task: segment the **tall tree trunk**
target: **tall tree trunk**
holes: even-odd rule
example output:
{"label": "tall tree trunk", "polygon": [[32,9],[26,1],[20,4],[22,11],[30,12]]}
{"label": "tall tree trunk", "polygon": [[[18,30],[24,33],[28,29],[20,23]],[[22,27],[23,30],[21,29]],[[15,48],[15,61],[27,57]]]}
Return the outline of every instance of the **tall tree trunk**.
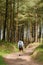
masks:
{"label": "tall tree trunk", "polygon": [[18,41],[18,12],[19,4],[19,0],[17,0],[17,8],[16,19],[16,39],[15,37],[17,43]]}
{"label": "tall tree trunk", "polygon": [[10,36],[10,41],[14,42],[14,15],[15,11],[14,13],[15,5],[15,0],[11,0],[11,4],[10,15],[10,32],[11,38]]}
{"label": "tall tree trunk", "polygon": [[14,19],[15,15],[15,0],[9,0],[8,4],[9,2],[10,4],[8,6],[8,15],[7,28],[7,41],[14,42],[15,30],[15,25],[14,27],[15,23]]}
{"label": "tall tree trunk", "polygon": [[3,24],[3,40],[5,40],[5,37],[6,27],[7,15],[8,11],[7,13],[8,5],[8,0],[6,0],[6,7],[5,16],[5,20]]}
{"label": "tall tree trunk", "polygon": [[0,41],[1,39],[1,28],[0,30]]}
{"label": "tall tree trunk", "polygon": [[37,18],[37,12],[36,14],[36,24],[35,28],[36,26],[36,31],[35,42],[38,42],[38,29]]}
{"label": "tall tree trunk", "polygon": [[43,22],[42,21],[42,17],[41,19],[41,43],[43,43],[43,39],[42,30]]}
{"label": "tall tree trunk", "polygon": [[30,37],[32,43],[32,22],[30,22]]}
{"label": "tall tree trunk", "polygon": [[21,32],[23,42],[24,40],[24,25],[22,25]]}
{"label": "tall tree trunk", "polygon": [[[11,5],[11,1],[9,0],[8,3],[8,12],[7,23],[7,41],[10,41],[10,17],[11,11],[10,13]],[[10,4],[9,5],[9,3],[10,3]]]}

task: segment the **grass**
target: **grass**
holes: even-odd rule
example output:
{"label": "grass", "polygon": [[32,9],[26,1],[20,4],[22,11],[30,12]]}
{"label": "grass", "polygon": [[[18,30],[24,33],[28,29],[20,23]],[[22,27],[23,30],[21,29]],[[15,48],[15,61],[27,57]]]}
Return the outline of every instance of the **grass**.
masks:
{"label": "grass", "polygon": [[33,58],[39,62],[43,62],[43,44],[40,44],[35,50],[33,54]]}
{"label": "grass", "polygon": [[18,52],[18,48],[17,43],[12,43],[4,41],[0,41],[0,65],[8,65],[4,62],[3,57],[3,55],[8,54],[14,52]]}
{"label": "grass", "polygon": [[3,57],[1,55],[0,57],[0,65],[7,65],[4,61]]}
{"label": "grass", "polygon": [[17,52],[18,50],[18,48],[17,43],[13,43],[7,42],[1,42],[0,45],[0,55],[8,54],[13,52]]}

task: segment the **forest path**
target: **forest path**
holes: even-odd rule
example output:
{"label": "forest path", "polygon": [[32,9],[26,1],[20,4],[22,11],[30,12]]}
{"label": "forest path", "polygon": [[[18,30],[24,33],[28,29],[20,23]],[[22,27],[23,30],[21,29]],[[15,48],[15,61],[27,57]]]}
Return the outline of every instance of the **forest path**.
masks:
{"label": "forest path", "polygon": [[31,54],[38,45],[37,43],[35,44],[36,43],[28,45],[26,49],[24,51],[26,52],[22,53],[21,52],[21,56],[19,56],[19,52],[10,54],[4,56],[4,61],[9,65],[40,65],[37,63],[32,59],[30,54]]}

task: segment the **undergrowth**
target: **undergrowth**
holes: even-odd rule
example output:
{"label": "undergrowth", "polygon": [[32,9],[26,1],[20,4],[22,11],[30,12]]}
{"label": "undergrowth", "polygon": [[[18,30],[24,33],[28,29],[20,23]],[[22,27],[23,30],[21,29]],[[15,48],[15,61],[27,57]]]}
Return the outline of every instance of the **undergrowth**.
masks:
{"label": "undergrowth", "polygon": [[40,62],[43,62],[43,44],[40,44],[35,50],[32,56],[34,59]]}

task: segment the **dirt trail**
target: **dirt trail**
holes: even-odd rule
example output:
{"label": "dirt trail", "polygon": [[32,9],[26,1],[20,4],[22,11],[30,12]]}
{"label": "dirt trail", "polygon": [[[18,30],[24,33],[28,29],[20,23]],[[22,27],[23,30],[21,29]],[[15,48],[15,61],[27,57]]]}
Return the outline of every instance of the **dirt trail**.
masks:
{"label": "dirt trail", "polygon": [[19,51],[18,53],[14,53],[6,55],[4,57],[5,62],[9,65],[40,65],[34,61],[33,60],[30,55],[38,45],[36,44],[31,45],[31,44],[25,49],[25,53],[22,53],[20,57],[19,55]]}

